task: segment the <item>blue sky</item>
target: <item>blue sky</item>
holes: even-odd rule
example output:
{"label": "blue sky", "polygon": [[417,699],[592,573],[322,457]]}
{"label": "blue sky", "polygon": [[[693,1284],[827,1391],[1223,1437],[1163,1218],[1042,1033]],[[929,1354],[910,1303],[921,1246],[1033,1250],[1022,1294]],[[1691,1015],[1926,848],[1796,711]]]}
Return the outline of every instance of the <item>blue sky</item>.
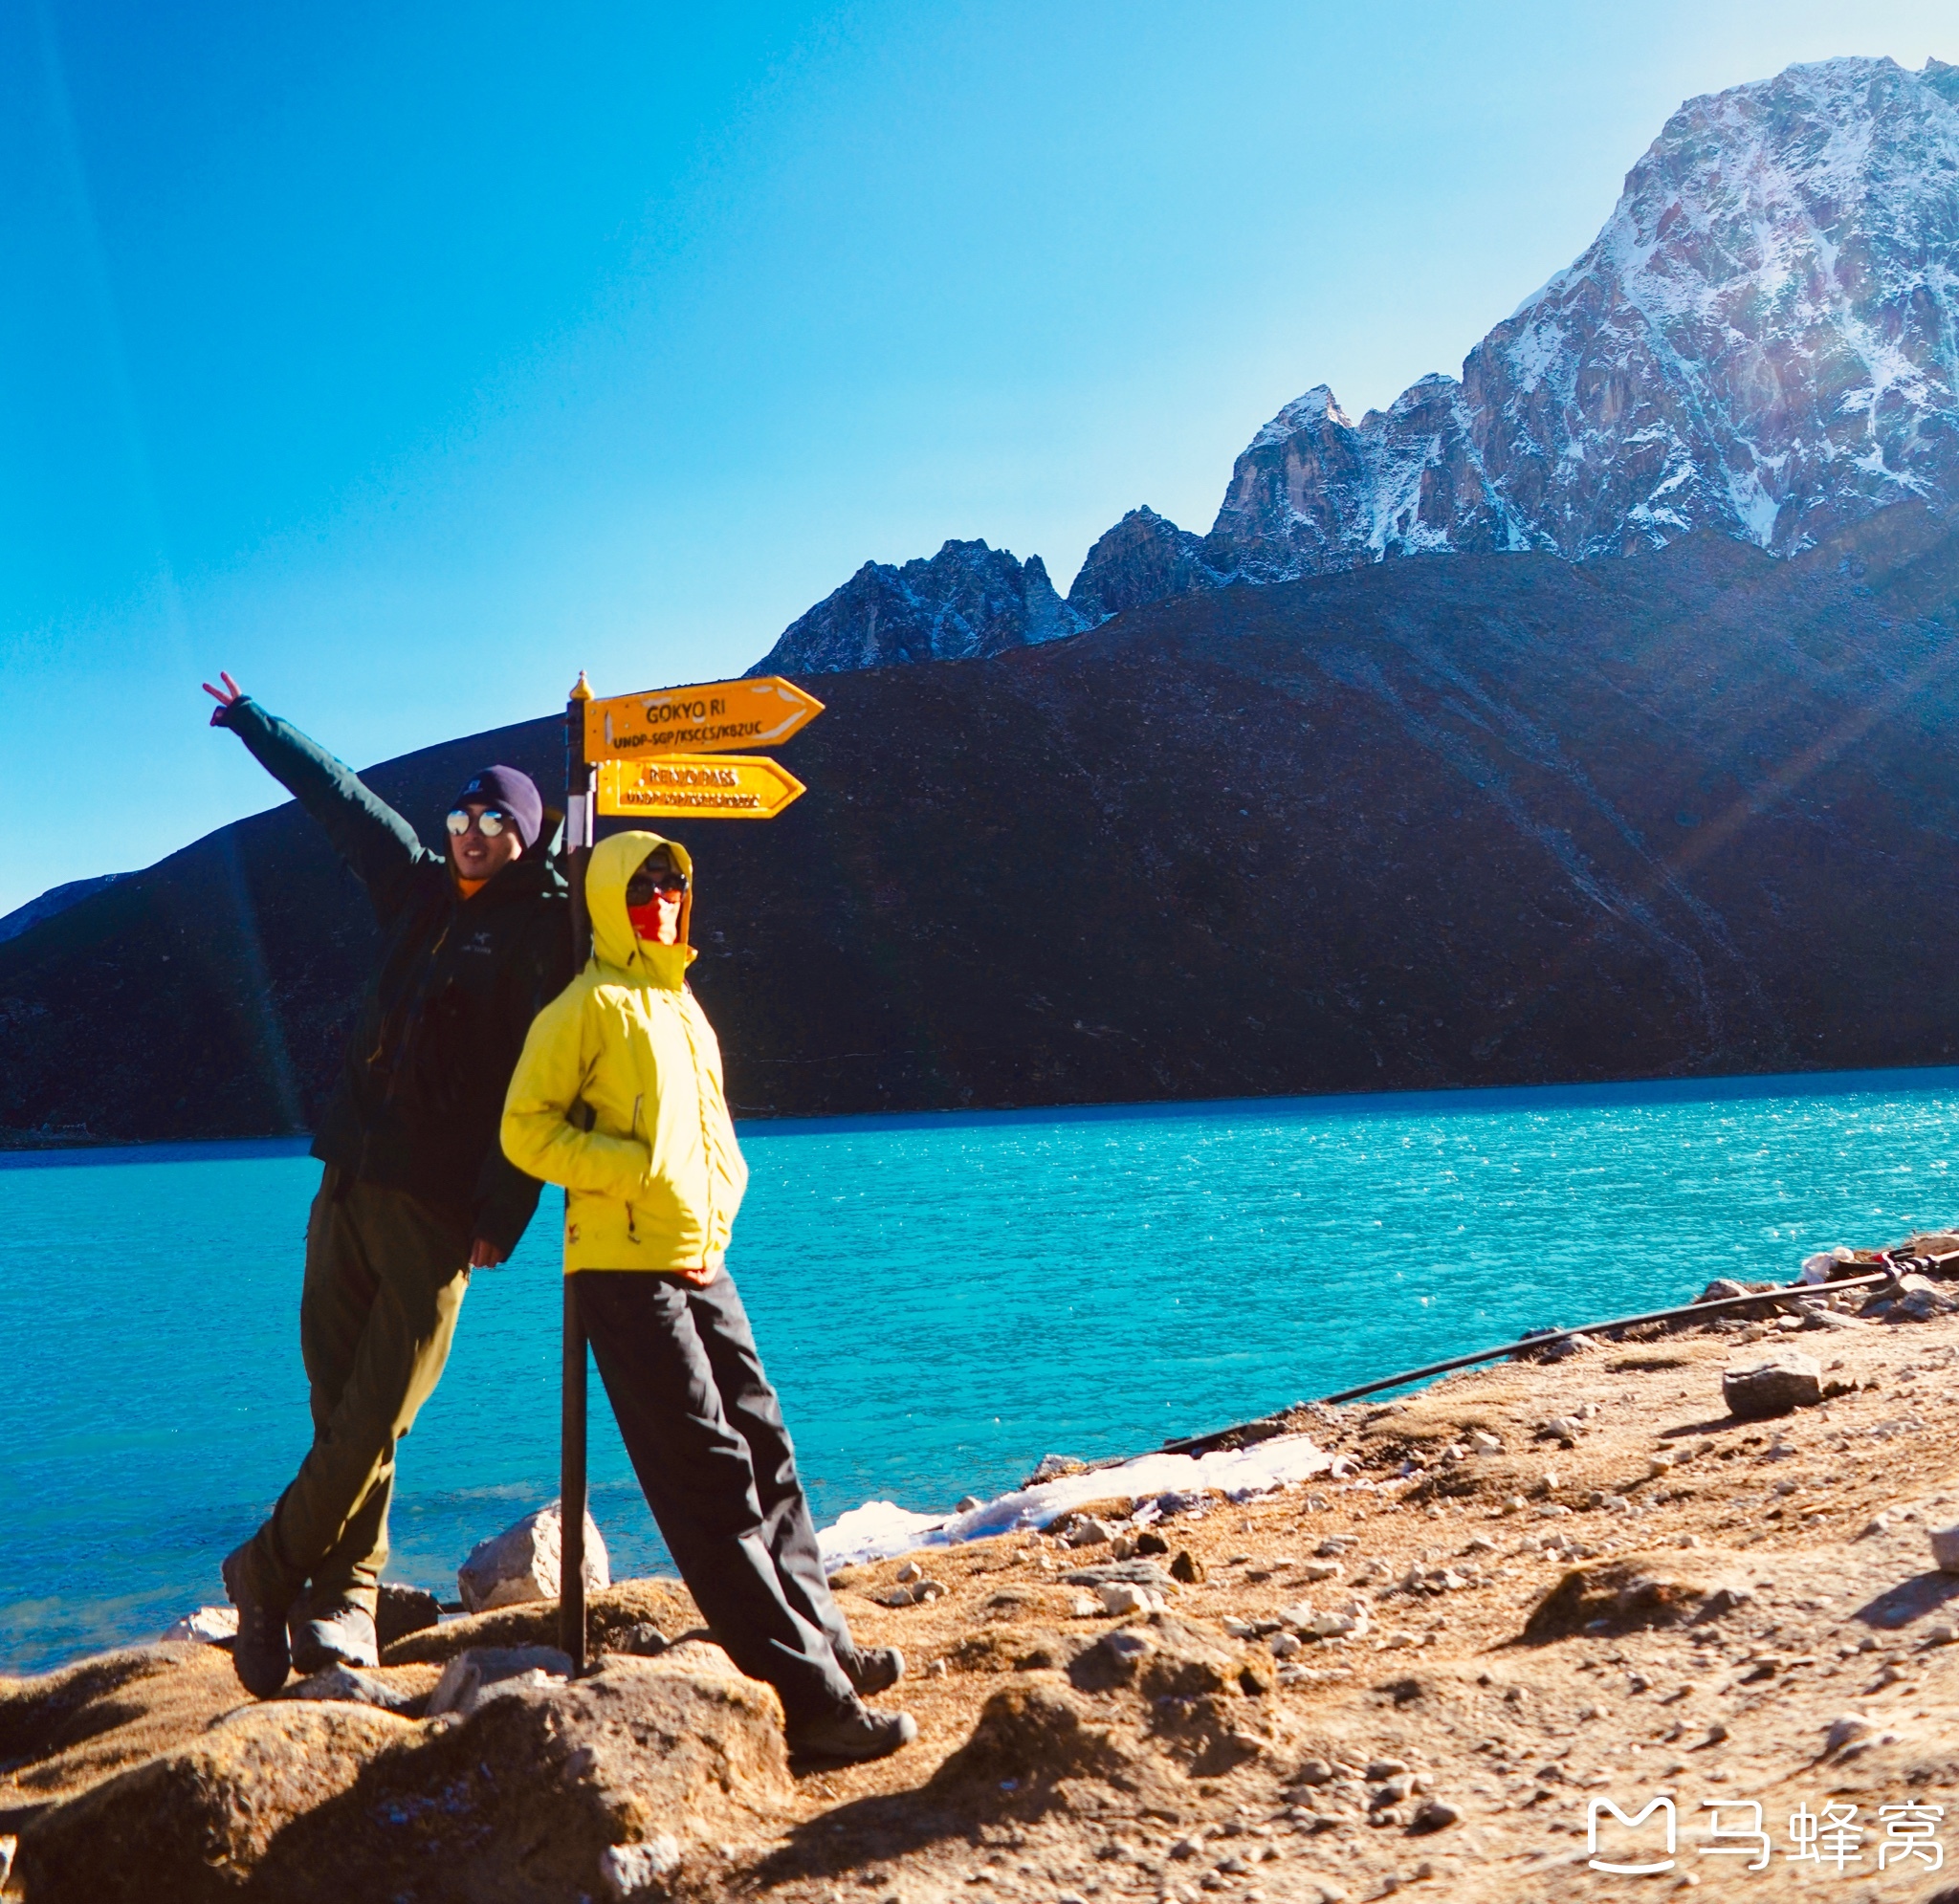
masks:
{"label": "blue sky", "polygon": [[1139,501],[1207,529],[1236,452],[1284,402],[1324,380],[1355,410],[1442,369],[1590,240],[1631,164],[1681,99],[1838,53],[1959,57],[1949,4],[1401,5],[757,5],[737,9],[559,4],[15,4],[0,30],[0,794],[12,817],[0,863],[0,911],[62,880],[142,865],[278,795],[231,740],[207,732],[198,680],[222,667],[356,764],[558,706],[580,666],[607,692],[735,673],[865,559],[905,560],[957,535],[1042,555],[1064,590],[1093,536]]}

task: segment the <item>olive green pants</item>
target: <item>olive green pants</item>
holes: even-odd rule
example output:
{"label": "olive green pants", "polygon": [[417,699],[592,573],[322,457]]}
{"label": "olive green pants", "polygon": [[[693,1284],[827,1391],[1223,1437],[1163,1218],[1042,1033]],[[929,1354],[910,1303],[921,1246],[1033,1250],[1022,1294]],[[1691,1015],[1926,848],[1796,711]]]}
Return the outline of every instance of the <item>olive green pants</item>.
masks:
{"label": "olive green pants", "polygon": [[464,1221],[404,1193],[355,1181],[338,1167],[327,1166],[309,1218],[300,1316],[301,1351],[309,1383],[315,1439],[297,1474],[243,1554],[253,1590],[276,1605],[289,1605],[308,1586],[319,1605],[342,1598],[373,1613],[388,1551],[387,1514],[394,1476],[395,1448],[440,1380],[469,1279],[470,1232]]}

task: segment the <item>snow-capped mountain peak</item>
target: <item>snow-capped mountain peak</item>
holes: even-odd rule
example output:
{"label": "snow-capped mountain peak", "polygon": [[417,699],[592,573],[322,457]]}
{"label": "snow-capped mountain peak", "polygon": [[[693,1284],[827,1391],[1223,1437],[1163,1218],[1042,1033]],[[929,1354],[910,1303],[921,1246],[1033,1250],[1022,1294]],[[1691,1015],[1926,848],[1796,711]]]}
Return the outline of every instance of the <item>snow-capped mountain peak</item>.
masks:
{"label": "snow-capped mountain peak", "polygon": [[1155,600],[1232,582],[1269,583],[1413,555],[1545,550],[1577,560],[1625,553],[1708,529],[1786,556],[1888,505],[1917,497],[1940,512],[1959,501],[1959,66],[1860,57],[1828,60],[1684,103],[1628,174],[1619,199],[1594,243],[1472,348],[1458,378],[1431,374],[1356,423],[1323,383],[1284,406],[1240,455],[1210,535],[1200,537],[1147,509],[1134,510],[1095,543],[1064,604],[1040,568],[977,543],[949,543],[933,561],[866,569],[789,629],[764,666],[830,668],[996,650],[1065,635]]}
{"label": "snow-capped mountain peak", "polygon": [[1459,380],[1432,376],[1354,426],[1323,385],[1279,412],[1243,454],[1207,546],[1213,564],[1263,581],[1416,553],[1542,547],[1577,558],[1620,552],[1709,526],[1786,555],[1838,525],[1906,497],[1951,501],[1959,473],[1959,69],[1934,60],[1915,74],[1882,58],[1847,58],[1791,68],[1773,79],[1686,101],[1634,167],[1612,215],[1592,246],[1472,349]]}

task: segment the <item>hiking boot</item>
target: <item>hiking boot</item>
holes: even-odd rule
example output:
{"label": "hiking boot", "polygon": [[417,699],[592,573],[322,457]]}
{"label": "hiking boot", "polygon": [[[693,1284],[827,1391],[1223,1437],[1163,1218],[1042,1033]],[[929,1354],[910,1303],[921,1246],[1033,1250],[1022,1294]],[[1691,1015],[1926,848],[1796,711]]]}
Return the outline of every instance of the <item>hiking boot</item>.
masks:
{"label": "hiking boot", "polygon": [[338,1664],[357,1668],[373,1668],[379,1665],[377,1633],[374,1618],[357,1605],[340,1598],[318,1606],[308,1597],[301,1597],[287,1615],[293,1669],[303,1676]]}
{"label": "hiking boot", "polygon": [[238,1610],[238,1630],[232,1650],[233,1668],[244,1689],[257,1699],[270,1698],[281,1689],[288,1675],[290,1661],[285,1607],[260,1598],[251,1589],[244,1562],[244,1547],[228,1556],[220,1569],[228,1596]]}
{"label": "hiking boot", "polygon": [[887,1690],[897,1683],[905,1675],[906,1664],[904,1653],[895,1647],[856,1649],[848,1654],[838,1653],[839,1662],[859,1696],[869,1696]]}
{"label": "hiking boot", "polygon": [[913,1740],[918,1733],[915,1721],[908,1713],[876,1711],[854,1698],[822,1718],[800,1725],[788,1734],[789,1750],[801,1756],[846,1762],[863,1762],[885,1758]]}

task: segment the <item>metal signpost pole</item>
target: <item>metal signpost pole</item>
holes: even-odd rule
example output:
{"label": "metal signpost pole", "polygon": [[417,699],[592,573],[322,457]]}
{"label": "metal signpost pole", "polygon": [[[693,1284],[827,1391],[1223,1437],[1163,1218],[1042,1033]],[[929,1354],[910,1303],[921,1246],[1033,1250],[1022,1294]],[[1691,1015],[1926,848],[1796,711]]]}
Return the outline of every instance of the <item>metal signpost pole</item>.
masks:
{"label": "metal signpost pole", "polygon": [[[800,780],[767,757],[735,753],[736,747],[778,747],[824,710],[822,702],[781,677],[751,677],[595,701],[583,670],[566,709],[566,850],[575,974],[583,969],[591,952],[584,877],[598,817],[678,816],[691,819],[771,819],[807,790]],[[587,1496],[586,1453],[587,1340],[578,1309],[574,1276],[564,1278],[561,1501],[561,1522],[560,1643],[577,1676],[586,1665],[583,1533]],[[581,1104],[571,1114],[589,1130],[592,1114]]]}
{"label": "metal signpost pole", "polygon": [[[583,1532],[586,1510],[587,1344],[578,1308],[575,1279],[567,1273],[563,1279],[561,1419],[560,1647],[570,1658],[573,1676],[581,1675],[586,1667],[586,1623]],[[592,770],[585,757],[584,711],[592,693],[582,670],[566,708],[566,875],[569,887],[573,974],[583,970],[590,951],[590,930],[583,879],[593,839]]]}

